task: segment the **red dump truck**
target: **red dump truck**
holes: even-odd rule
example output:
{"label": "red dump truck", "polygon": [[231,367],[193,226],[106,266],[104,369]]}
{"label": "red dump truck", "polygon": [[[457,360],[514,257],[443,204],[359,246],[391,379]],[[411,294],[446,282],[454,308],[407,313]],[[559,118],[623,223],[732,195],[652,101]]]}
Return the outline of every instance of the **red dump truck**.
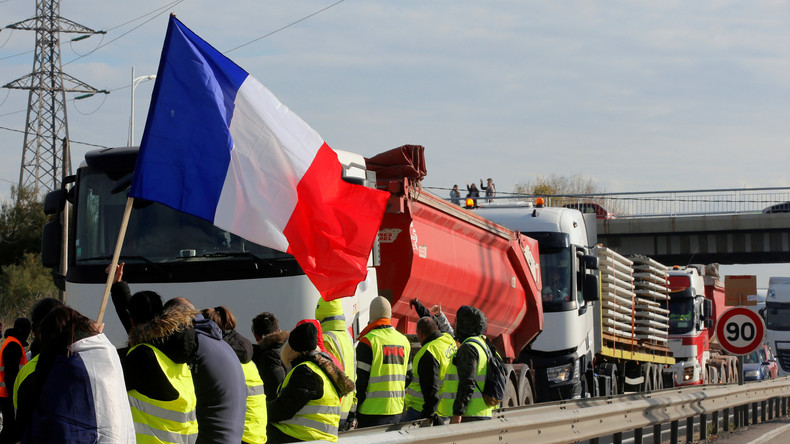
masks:
{"label": "red dump truck", "polygon": [[[537,242],[433,196],[419,186],[426,172],[422,146],[405,146],[367,160],[354,153],[338,151],[345,180],[388,190],[392,195],[380,230],[379,241],[370,258],[368,278],[358,286],[355,294],[343,299],[350,331],[356,335],[367,324],[369,301],[380,293],[390,299],[397,328],[404,333],[413,333],[417,315],[409,307],[410,298],[419,298],[426,306],[441,303],[451,322],[458,307],[466,303],[482,310],[488,317],[488,334],[503,354],[512,359],[541,331],[540,272]],[[132,212],[120,260],[126,263],[124,275],[133,292],[145,289],[157,291],[167,299],[178,296],[188,297],[197,307],[227,306],[236,316],[240,333],[249,334],[253,316],[266,310],[276,314],[283,329],[292,328],[298,320],[313,317],[318,293],[292,256],[253,243],[218,228],[203,220],[171,209],[158,203],[138,202]],[[51,192],[44,203],[48,214],[62,214],[69,207],[72,213],[64,230],[61,218],[45,227],[42,258],[46,265],[59,271],[54,274],[70,305],[91,317],[97,314],[106,277],[104,270],[111,259],[137,154],[137,147],[123,147],[89,152],[74,176],[64,179],[64,189]],[[525,365],[511,366],[511,385],[506,405],[516,405],[532,399],[532,389]],[[116,345],[124,344],[126,336],[112,307],[105,314],[105,332]]]}

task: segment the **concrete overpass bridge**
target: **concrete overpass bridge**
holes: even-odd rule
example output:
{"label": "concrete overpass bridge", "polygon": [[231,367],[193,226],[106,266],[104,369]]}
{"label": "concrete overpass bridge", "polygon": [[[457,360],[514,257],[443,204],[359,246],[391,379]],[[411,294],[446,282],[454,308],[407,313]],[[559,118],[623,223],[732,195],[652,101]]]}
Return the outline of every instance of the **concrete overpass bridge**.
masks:
{"label": "concrete overpass bridge", "polygon": [[598,241],[624,255],[644,254],[666,265],[685,265],[689,263],[750,264],[775,263],[790,263],[790,187],[780,188],[755,188],[669,191],[540,196],[499,196],[493,203],[485,202],[480,205],[507,205],[516,202],[533,202],[538,197],[545,197],[547,206],[577,205],[585,211],[597,213]]}

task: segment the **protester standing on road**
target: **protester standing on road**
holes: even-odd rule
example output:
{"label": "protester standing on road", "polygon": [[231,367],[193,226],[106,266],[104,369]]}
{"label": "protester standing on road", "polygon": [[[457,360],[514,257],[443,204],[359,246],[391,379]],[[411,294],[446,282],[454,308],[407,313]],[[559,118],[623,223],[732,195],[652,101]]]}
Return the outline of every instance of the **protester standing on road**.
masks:
{"label": "protester standing on road", "polygon": [[[214,322],[205,318],[198,312],[194,318],[193,323],[197,336],[197,347],[194,359],[190,367],[192,372],[197,402],[196,411],[199,431],[196,443],[237,443],[242,441],[246,412],[247,389],[244,373],[234,351],[222,338],[222,331]],[[194,305],[187,298],[180,297],[169,300],[165,307],[181,306],[194,312]]]}
{"label": "protester standing on road", "polygon": [[289,337],[289,331],[280,331],[278,319],[272,313],[262,312],[252,320],[252,332],[257,343],[254,347],[252,360],[256,365],[264,384],[264,388],[267,399],[273,399],[277,393],[277,389],[285,378],[287,372],[280,356],[281,349]]}
{"label": "protester standing on road", "polygon": [[[442,423],[437,412],[437,408],[439,400],[438,395],[451,359],[457,348],[455,340],[450,333],[440,330],[439,326],[429,310],[424,307],[417,299],[413,299],[410,303],[416,310],[421,317],[417,323],[416,333],[422,348],[415,354],[412,365],[414,376],[410,384],[407,388],[405,401],[406,411],[401,421],[411,421],[428,418],[435,426]],[[438,316],[444,317],[439,306],[435,306],[431,309]]]}
{"label": "protester standing on road", "polygon": [[472,306],[464,305],[459,308],[456,317],[455,331],[458,340],[461,344],[452,359],[446,373],[446,377],[439,396],[439,415],[446,417],[451,417],[451,423],[466,422],[485,419],[491,419],[493,407],[487,405],[483,397],[482,391],[485,381],[488,361],[486,351],[479,345],[478,341],[485,345],[486,318],[482,311]]}
{"label": "protester standing on road", "polygon": [[268,433],[269,443],[321,440],[336,442],[340,418],[340,398],[349,394],[354,389],[354,383],[329,359],[318,351],[317,342],[318,331],[312,323],[307,322],[299,325],[291,331],[288,341],[282,348],[282,360],[290,370],[278,391],[277,397],[267,402],[267,407],[269,424]]}
{"label": "protester standing on road", "polygon": [[115,348],[100,331],[101,327],[72,308],[62,305],[53,309],[42,321],[40,327],[41,351],[35,374],[33,396],[38,400],[23,438],[22,443],[105,444],[126,444],[135,442],[135,431],[129,399],[126,392],[121,362]]}
{"label": "protester standing on road", "polygon": [[28,344],[27,339],[30,333],[31,327],[30,321],[26,318],[17,318],[14,323],[14,327],[5,331],[5,340],[0,348],[0,411],[2,411],[3,425],[0,435],[0,444],[15,443],[16,426],[15,421],[15,413],[12,396],[13,387],[18,373],[27,362],[27,358],[25,348]]}
{"label": "protester standing on road", "polygon": [[359,427],[366,427],[398,423],[403,412],[407,374],[410,370],[409,357],[411,348],[409,340],[391,325],[391,306],[386,298],[379,296],[371,301],[369,312],[370,321],[367,327],[361,332],[357,350],[357,396],[358,400],[357,419]]}
{"label": "protester standing on road", "polygon": [[34,384],[35,378],[30,377],[35,373],[41,347],[40,330],[41,322],[52,310],[65,304],[54,298],[44,298],[37,301],[31,309],[30,317],[33,336],[30,347],[31,355],[30,359],[18,374],[13,389],[13,400],[16,411],[16,441],[21,440],[30,417],[38,402],[38,396],[33,394],[35,389]]}
{"label": "protester standing on road", "polygon": [[[128,308],[130,316],[129,350],[122,363],[138,442],[193,442],[197,438],[198,428],[195,411],[197,403],[192,374],[187,363],[192,361],[197,350],[197,340],[193,322],[195,312],[187,307],[176,306],[164,311],[161,298],[156,292],[143,291],[134,294],[129,301]],[[165,440],[158,436],[169,436]]]}
{"label": "protester standing on road", "polygon": [[214,308],[207,308],[202,311],[203,316],[217,324],[222,331],[222,339],[230,345],[240,362],[244,373],[247,390],[245,423],[242,444],[262,444],[266,442],[266,428],[267,422],[266,399],[263,383],[256,365],[252,361],[253,347],[251,341],[236,331],[236,318],[227,307],[219,306]]}
{"label": "protester standing on road", "polygon": [[[323,340],[326,350],[339,361],[344,372],[351,381],[356,381],[356,354],[352,338],[346,326],[346,320],[341,300],[337,299],[330,301],[326,301],[319,296],[315,312],[315,316],[323,331]],[[349,394],[343,397],[341,401],[341,413],[340,430],[352,429],[356,420],[356,389]]]}

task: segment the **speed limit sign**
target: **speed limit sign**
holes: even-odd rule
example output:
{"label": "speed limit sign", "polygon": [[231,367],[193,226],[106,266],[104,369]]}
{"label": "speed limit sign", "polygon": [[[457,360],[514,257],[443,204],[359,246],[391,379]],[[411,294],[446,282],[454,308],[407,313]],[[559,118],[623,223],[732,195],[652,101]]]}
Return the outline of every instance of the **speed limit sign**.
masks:
{"label": "speed limit sign", "polygon": [[716,335],[721,345],[725,350],[734,355],[746,355],[757,349],[762,344],[765,333],[765,327],[763,319],[755,312],[749,309],[742,307],[735,307],[729,309],[723,313],[716,326]]}

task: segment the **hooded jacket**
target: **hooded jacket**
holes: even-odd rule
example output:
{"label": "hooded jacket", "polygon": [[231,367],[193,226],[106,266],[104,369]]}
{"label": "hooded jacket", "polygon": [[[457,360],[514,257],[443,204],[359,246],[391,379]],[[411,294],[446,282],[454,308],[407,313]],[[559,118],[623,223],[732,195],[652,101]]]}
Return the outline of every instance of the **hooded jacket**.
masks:
{"label": "hooded jacket", "polygon": [[[193,359],[197,349],[196,332],[191,323],[195,312],[182,307],[173,307],[148,322],[138,325],[129,331],[129,348],[139,344],[147,343],[152,345],[158,349],[175,363],[183,364],[188,363]],[[164,401],[172,401],[178,397],[178,393],[162,371],[152,350],[148,347],[138,347],[126,355],[122,360],[123,371],[127,391],[136,390],[142,394],[151,398]]]}
{"label": "hooded jacket", "polygon": [[470,343],[463,344],[463,341],[470,337],[479,336],[485,333],[487,325],[485,315],[475,307],[464,305],[459,308],[456,315],[456,331],[457,341],[462,344],[458,349],[453,361],[457,368],[459,381],[455,400],[453,406],[453,415],[463,415],[475,389],[475,377],[479,358],[477,349]]}
{"label": "hooded jacket", "polygon": [[317,350],[300,354],[290,363],[293,372],[287,385],[273,398],[267,401],[268,423],[278,422],[292,418],[295,414],[311,400],[320,399],[323,395],[323,382],[319,375],[315,374],[311,368],[305,365],[296,367],[300,362],[310,361],[317,365],[328,377],[340,398],[354,391],[354,382],[349,379],[341,369],[322,353]]}
{"label": "hooded jacket", "polygon": [[196,413],[198,424],[198,432],[197,443],[234,443],[241,442],[245,423],[247,390],[244,374],[239,359],[231,346],[222,339],[222,332],[216,323],[199,314],[195,317],[194,324],[198,341],[198,346],[194,361],[191,366],[197,402]]}
{"label": "hooded jacket", "polygon": [[264,389],[267,399],[274,399],[277,393],[277,389],[284,379],[286,375],[286,370],[280,356],[280,350],[288,339],[289,335],[289,331],[278,331],[264,336],[259,343],[253,347],[253,354],[252,359],[259,371],[261,377],[264,383]]}

